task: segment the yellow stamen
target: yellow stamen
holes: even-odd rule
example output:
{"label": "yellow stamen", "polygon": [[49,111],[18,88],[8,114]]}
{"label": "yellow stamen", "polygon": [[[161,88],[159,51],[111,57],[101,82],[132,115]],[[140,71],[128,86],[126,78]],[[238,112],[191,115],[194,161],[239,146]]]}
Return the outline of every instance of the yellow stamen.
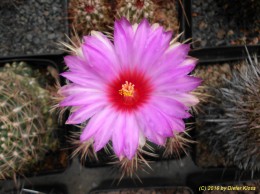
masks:
{"label": "yellow stamen", "polygon": [[125,81],[125,84],[122,84],[122,89],[119,90],[119,94],[124,96],[133,97],[134,93],[134,84],[130,83],[132,82]]}

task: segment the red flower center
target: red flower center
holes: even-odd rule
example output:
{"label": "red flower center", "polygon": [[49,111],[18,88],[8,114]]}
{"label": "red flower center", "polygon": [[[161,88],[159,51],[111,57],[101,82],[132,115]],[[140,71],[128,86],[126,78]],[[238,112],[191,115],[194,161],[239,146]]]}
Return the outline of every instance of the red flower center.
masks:
{"label": "red flower center", "polygon": [[110,103],[118,110],[123,111],[131,111],[135,110],[143,104],[148,100],[151,93],[152,89],[150,82],[148,78],[144,76],[144,74],[137,71],[123,71],[118,77],[118,78],[113,81],[109,84],[108,91],[108,95]]}
{"label": "red flower center", "polygon": [[142,0],[137,0],[136,2],[136,6],[138,9],[142,9],[144,5],[144,1]]}
{"label": "red flower center", "polygon": [[94,10],[94,6],[90,5],[86,5],[85,7],[85,11],[88,13],[92,13]]}

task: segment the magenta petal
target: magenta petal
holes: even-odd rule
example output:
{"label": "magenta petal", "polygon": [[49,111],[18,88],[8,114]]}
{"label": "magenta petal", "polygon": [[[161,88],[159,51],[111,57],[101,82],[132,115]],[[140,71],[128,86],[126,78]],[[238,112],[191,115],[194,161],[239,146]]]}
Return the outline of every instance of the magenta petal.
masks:
{"label": "magenta petal", "polygon": [[151,119],[149,116],[145,115],[147,113],[141,112],[137,117],[140,128],[145,136],[146,136],[148,140],[159,145],[164,145],[165,143],[166,138],[162,136],[157,133],[157,129],[155,129],[153,125],[152,129],[149,125],[149,121],[153,120],[153,116]]}
{"label": "magenta petal", "polygon": [[120,63],[122,67],[128,67],[132,65],[132,49],[133,51],[132,45],[134,33],[132,26],[125,18],[123,18],[120,20],[115,22],[114,31],[114,40],[115,50],[118,57],[120,61]]}
{"label": "magenta petal", "polygon": [[176,133],[183,132],[185,129],[185,122],[181,119],[179,119],[175,118],[177,119],[172,118],[171,121],[171,126],[174,132]]}
{"label": "magenta petal", "polygon": [[73,84],[70,84],[63,86],[59,89],[58,93],[63,96],[67,96],[83,92],[93,92],[93,93],[97,92],[101,92],[101,91],[97,89],[84,87],[76,84],[71,83]]}
{"label": "magenta petal", "polygon": [[162,27],[158,27],[158,28],[151,32],[148,38],[147,39],[146,47],[145,51],[146,50],[141,58],[141,60],[138,65],[143,71],[147,71],[152,70],[152,71],[157,68],[161,68],[160,65],[161,58],[163,54],[168,47],[170,43],[171,35],[172,35],[171,32],[167,32],[167,33],[164,32]]}
{"label": "magenta petal", "polygon": [[144,108],[143,113],[143,118],[146,122],[147,124],[145,125],[154,131],[152,132],[159,134],[159,135],[164,137],[168,137],[173,135],[172,132],[169,122],[161,111],[156,107],[148,106],[150,107]]}
{"label": "magenta petal", "polygon": [[166,91],[170,92],[171,91],[177,91],[188,92],[193,90],[199,86],[201,84],[202,80],[199,78],[198,78],[191,76],[185,76],[175,79],[177,78],[172,77],[168,76],[170,77],[158,78],[158,79],[156,83],[158,86],[157,91]]}
{"label": "magenta petal", "polygon": [[113,62],[109,61],[106,56],[110,54],[111,53],[106,51],[101,51],[87,44],[83,46],[82,47],[85,57],[89,62],[89,64],[101,78],[103,78],[107,80],[110,80],[116,75],[115,70],[116,69],[112,68],[114,66]]}
{"label": "magenta petal", "polygon": [[84,72],[88,73],[89,72],[88,69],[88,64],[84,61],[83,61],[79,58],[76,56],[65,56],[64,59],[65,63],[69,68],[71,71],[78,72]]}
{"label": "magenta petal", "polygon": [[147,20],[145,19],[143,19],[141,23],[139,25],[137,29],[135,34],[134,39],[133,45],[134,51],[138,51],[139,52],[135,52],[133,65],[138,66],[142,64],[139,64],[142,60],[143,55],[145,55],[145,52],[148,45],[147,44],[147,38],[149,37],[150,29],[151,31],[150,26]]}
{"label": "magenta petal", "polygon": [[125,115],[126,114],[123,113],[119,114],[114,126],[112,127],[113,131],[112,139],[114,151],[117,156],[120,157],[123,155],[124,139],[125,139],[124,134],[125,126],[126,122],[125,119]]}
{"label": "magenta petal", "polygon": [[180,65],[176,66],[169,66],[169,68],[167,71],[165,68],[165,71],[157,74],[156,75],[155,79],[156,78],[158,77],[158,79],[156,79],[160,81],[162,80],[166,80],[177,79],[177,78],[185,76],[192,72],[196,65],[197,61],[196,59],[185,59]]}
{"label": "magenta petal", "polygon": [[138,147],[139,139],[139,128],[135,118],[134,114],[127,114],[126,116],[126,120],[124,132],[124,138],[125,136],[124,145],[124,152],[126,157],[130,160],[133,158],[136,153]]}
{"label": "magenta petal", "polygon": [[106,119],[111,113],[109,108],[104,108],[104,109],[96,114],[92,117],[87,125],[84,129],[80,137],[80,141],[82,141],[83,142],[88,140],[93,137],[95,133],[97,133],[100,128],[102,128],[104,120],[106,120]]}
{"label": "magenta petal", "polygon": [[183,93],[174,93],[170,94],[171,98],[173,98],[182,103],[186,106],[190,107],[196,105],[198,102],[199,104],[199,99],[195,96],[191,94]]}
{"label": "magenta petal", "polygon": [[176,45],[176,47],[175,47],[167,52],[166,52],[164,57],[165,59],[164,63],[168,63],[173,65],[171,66],[175,66],[180,64],[185,60],[187,56],[189,51],[190,51],[190,45],[188,44],[178,44],[180,45]]}
{"label": "magenta petal", "polygon": [[103,101],[104,103],[104,99],[102,95],[102,94],[97,93],[95,94],[88,95],[89,93],[84,92],[76,94],[72,95],[71,95],[67,97],[61,102],[60,102],[59,106],[74,106],[87,105],[93,103],[98,103]]}
{"label": "magenta petal", "polygon": [[[108,142],[112,136],[113,131],[112,128],[117,118],[117,114],[109,114],[104,120],[104,121],[101,128],[94,134],[94,148],[95,152],[96,152],[102,149]],[[111,113],[111,109],[109,112]]]}
{"label": "magenta petal", "polygon": [[87,120],[102,109],[104,105],[104,101],[103,103],[102,101],[98,103],[94,103],[89,105],[83,106],[74,112],[70,115],[66,122],[66,124],[78,124],[86,121]]}
{"label": "magenta petal", "polygon": [[183,44],[175,43],[171,49],[166,51],[162,57],[162,58],[159,64],[160,66],[160,68],[155,69],[155,70],[152,74],[155,78],[159,76],[161,74],[165,72],[167,72],[171,69],[174,69],[183,63],[183,62],[187,57],[187,55],[190,49],[190,46],[185,44]]}
{"label": "magenta petal", "polygon": [[[120,65],[119,64],[118,59],[116,55],[114,47],[110,40],[107,39],[103,34],[99,32],[95,32],[93,36],[91,36],[85,37],[85,43],[83,47],[84,54],[88,56],[89,63],[91,66],[95,66],[95,68],[100,69],[98,68],[104,69],[108,69],[112,72],[119,70]],[[93,51],[95,55],[91,56]],[[104,62],[99,62],[99,60],[101,60]],[[95,58],[98,56],[100,58]]]}
{"label": "magenta petal", "polygon": [[156,107],[162,111],[164,113],[173,117],[178,118],[189,118],[190,116],[190,114],[185,110],[188,110],[188,107],[187,107],[183,104],[173,99],[166,97],[161,96],[157,96],[153,98],[151,103]]}
{"label": "magenta petal", "polygon": [[104,85],[104,81],[103,83],[100,79],[95,78],[91,78],[84,74],[83,76],[82,73],[65,72],[60,75],[66,78],[74,83],[75,83],[82,86],[91,87],[89,88],[103,89]]}

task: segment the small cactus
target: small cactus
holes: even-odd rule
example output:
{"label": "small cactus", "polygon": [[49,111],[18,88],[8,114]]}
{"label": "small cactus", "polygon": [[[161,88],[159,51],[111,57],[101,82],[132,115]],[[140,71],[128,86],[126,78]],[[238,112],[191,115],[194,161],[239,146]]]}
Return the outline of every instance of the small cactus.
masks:
{"label": "small cactus", "polygon": [[117,13],[119,16],[120,17],[126,17],[130,19],[132,23],[138,23],[144,18],[150,19],[153,17],[155,9],[156,4],[151,0],[117,0],[117,5],[116,7]]}
{"label": "small cactus", "polygon": [[117,0],[116,10],[119,17],[127,17],[133,23],[139,23],[143,18],[147,18],[151,23],[158,23],[164,27],[164,29],[168,30],[172,30],[177,34],[179,30],[178,13],[176,6],[177,2],[178,1],[165,0],[167,1],[155,0]]}
{"label": "small cactus", "polygon": [[88,35],[92,30],[104,31],[108,31],[108,26],[112,26],[114,18],[113,17],[111,6],[106,0],[71,0],[69,4],[69,18],[71,22],[71,26],[75,29],[76,33],[81,37],[84,35]]}
{"label": "small cactus", "polygon": [[207,91],[210,95],[207,102],[200,105],[202,112],[197,117],[198,121],[203,129],[200,131],[199,138],[204,141],[209,146],[212,153],[217,157],[224,157],[224,165],[235,166],[242,170],[251,170],[256,171],[260,169],[260,126],[259,128],[260,120],[259,112],[260,104],[260,95],[259,91],[260,85],[260,63],[257,62],[256,56],[253,60],[249,58],[247,63],[241,62],[239,70],[234,70],[230,79],[222,79],[223,86],[209,88]]}
{"label": "small cactus", "polygon": [[49,112],[50,106],[50,95],[49,91],[41,86],[37,77],[33,77],[41,72],[37,71],[33,71],[29,66],[22,62],[18,63],[7,64],[0,69],[0,130],[0,179],[15,177],[16,174],[22,174],[28,170],[34,164],[43,158],[48,150],[55,149],[57,142],[52,136],[53,128],[55,124],[54,120]]}

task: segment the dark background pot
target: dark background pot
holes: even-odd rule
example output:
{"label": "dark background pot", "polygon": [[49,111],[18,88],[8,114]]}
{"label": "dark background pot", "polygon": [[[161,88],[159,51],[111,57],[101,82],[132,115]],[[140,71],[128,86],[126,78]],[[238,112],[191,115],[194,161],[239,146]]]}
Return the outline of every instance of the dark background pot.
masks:
{"label": "dark background pot", "polygon": [[154,178],[144,179],[142,180],[142,184],[139,180],[135,180],[125,179],[120,182],[120,184],[115,185],[111,185],[111,181],[107,181],[103,182],[96,188],[90,191],[89,194],[123,194],[127,193],[132,194],[153,194],[157,193],[164,194],[173,194],[178,193],[189,194],[193,194],[193,192],[189,187],[181,185],[174,185],[173,181],[169,179],[165,179],[156,177],[158,178]]}
{"label": "dark background pot", "polygon": [[33,186],[24,186],[23,188],[19,189],[10,190],[6,191],[2,191],[6,194],[34,194],[38,193],[50,194],[68,194],[66,186],[62,184],[57,184],[55,185],[38,185],[31,187]]}

